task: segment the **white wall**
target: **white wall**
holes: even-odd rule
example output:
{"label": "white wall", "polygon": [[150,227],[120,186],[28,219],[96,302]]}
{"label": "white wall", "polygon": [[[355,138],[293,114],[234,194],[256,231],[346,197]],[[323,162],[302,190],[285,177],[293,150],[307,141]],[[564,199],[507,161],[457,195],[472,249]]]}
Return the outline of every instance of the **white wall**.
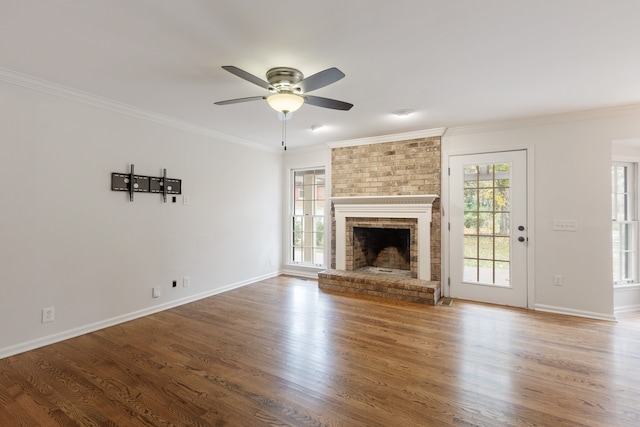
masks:
{"label": "white wall", "polygon": [[[629,113],[626,109],[620,116],[580,119],[569,117],[563,122],[556,118],[553,122],[523,125],[519,128],[464,128],[449,130],[443,139],[443,160],[452,154],[520,148],[529,148],[533,154],[533,182],[529,183],[533,194],[533,235],[529,235],[534,253],[533,285],[534,289],[533,307],[537,309],[597,318],[613,318],[613,301],[610,212],[610,187],[611,142],[615,139],[630,138],[640,136],[640,112]],[[578,233],[552,231],[552,219],[575,219],[578,223]],[[552,285],[555,274],[564,275],[564,285],[560,287]],[[446,177],[443,181],[445,199],[447,182]]]}
{"label": "white wall", "polygon": [[[0,82],[0,195],[0,358],[5,356],[213,294],[277,274],[282,252],[282,154],[232,143],[16,85]],[[183,194],[190,197],[190,205],[163,203],[160,195],[136,194],[132,204],[126,193],[110,191],[110,172],[127,172],[132,162],[137,174],[159,176],[165,167],[169,177],[182,179]],[[55,306],[55,322],[41,324],[41,308]],[[162,297],[153,300],[151,287],[161,287]],[[191,287],[182,288],[182,276],[191,276]],[[171,288],[172,280],[178,280],[178,288]]]}

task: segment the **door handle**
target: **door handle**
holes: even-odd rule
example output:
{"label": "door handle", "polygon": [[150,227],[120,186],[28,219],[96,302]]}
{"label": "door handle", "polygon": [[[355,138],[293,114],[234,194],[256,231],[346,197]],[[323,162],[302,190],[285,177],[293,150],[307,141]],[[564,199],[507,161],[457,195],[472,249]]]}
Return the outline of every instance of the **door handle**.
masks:
{"label": "door handle", "polygon": [[521,236],[519,238],[518,236],[518,241],[520,242],[524,242],[525,240],[525,238]]}
{"label": "door handle", "polygon": [[524,231],[525,229],[525,227],[521,225],[522,226],[518,226],[518,230],[520,231]]}

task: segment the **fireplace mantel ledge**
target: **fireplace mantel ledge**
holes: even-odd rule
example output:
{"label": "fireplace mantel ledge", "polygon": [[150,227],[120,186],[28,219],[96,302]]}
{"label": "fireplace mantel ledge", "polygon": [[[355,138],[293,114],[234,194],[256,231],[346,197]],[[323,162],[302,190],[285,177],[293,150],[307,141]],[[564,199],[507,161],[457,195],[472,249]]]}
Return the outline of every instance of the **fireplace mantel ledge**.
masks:
{"label": "fireplace mantel ledge", "polygon": [[334,205],[366,205],[407,204],[426,204],[431,205],[440,196],[436,195],[395,195],[393,196],[362,196],[332,197],[331,200]]}

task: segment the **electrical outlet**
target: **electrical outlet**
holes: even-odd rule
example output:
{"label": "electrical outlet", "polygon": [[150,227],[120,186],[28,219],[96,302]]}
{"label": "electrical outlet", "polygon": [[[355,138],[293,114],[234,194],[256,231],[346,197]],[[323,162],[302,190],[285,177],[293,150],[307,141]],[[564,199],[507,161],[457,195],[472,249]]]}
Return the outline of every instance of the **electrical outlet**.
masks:
{"label": "electrical outlet", "polygon": [[177,285],[177,281],[175,280],[174,281],[173,279],[172,286],[174,289]]}
{"label": "electrical outlet", "polygon": [[161,295],[161,288],[159,287],[154,287],[152,290],[152,297],[155,298],[159,298]]}
{"label": "electrical outlet", "polygon": [[553,280],[554,287],[555,286],[562,286],[564,283],[564,279],[562,275],[554,275]]}
{"label": "electrical outlet", "polygon": [[183,287],[190,287],[190,276],[184,276],[183,279]]}
{"label": "electrical outlet", "polygon": [[54,320],[55,314],[54,307],[47,307],[42,309],[42,323],[45,323],[50,322]]}

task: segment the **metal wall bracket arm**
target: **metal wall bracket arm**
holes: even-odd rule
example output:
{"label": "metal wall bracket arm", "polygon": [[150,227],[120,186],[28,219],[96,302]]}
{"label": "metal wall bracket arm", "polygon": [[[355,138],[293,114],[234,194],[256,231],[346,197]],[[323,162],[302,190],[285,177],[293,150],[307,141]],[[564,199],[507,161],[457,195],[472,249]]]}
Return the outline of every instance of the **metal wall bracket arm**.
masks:
{"label": "metal wall bracket arm", "polygon": [[135,179],[134,170],[134,164],[131,164],[130,169],[129,179],[128,180],[129,188],[128,190],[130,198],[130,202],[134,202]]}
{"label": "metal wall bracket arm", "polygon": [[166,168],[164,168],[163,171],[162,183],[161,184],[163,196],[164,203],[166,203],[167,199],[167,191],[166,172]]}

